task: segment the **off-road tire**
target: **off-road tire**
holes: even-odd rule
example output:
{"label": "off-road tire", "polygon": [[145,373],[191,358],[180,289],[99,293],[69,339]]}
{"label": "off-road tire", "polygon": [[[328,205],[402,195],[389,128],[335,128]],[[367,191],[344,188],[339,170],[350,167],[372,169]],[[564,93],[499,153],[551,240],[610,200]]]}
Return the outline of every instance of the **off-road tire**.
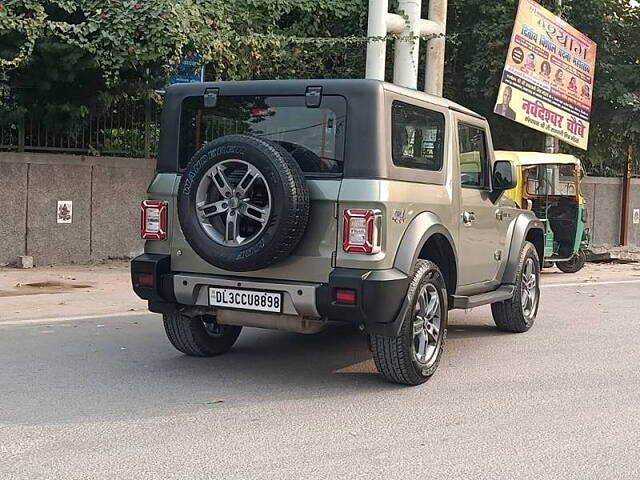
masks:
{"label": "off-road tire", "polygon": [[[289,256],[300,242],[307,226],[310,208],[309,194],[301,168],[292,156],[279,144],[262,138],[246,135],[228,135],[215,140],[207,144],[194,154],[182,175],[178,191],[178,217],[185,239],[197,254],[208,263],[228,271],[249,271],[258,270],[274,264]],[[265,229],[258,237],[247,243],[237,246],[227,246],[216,243],[207,235],[199,221],[196,210],[196,193],[203,177],[213,166],[226,160],[239,160],[252,164],[265,177],[272,196],[271,212]]]}
{"label": "off-road tire", "polygon": [[582,269],[585,265],[586,261],[586,255],[584,251],[580,250],[569,261],[559,262],[555,262],[558,269],[565,273],[570,273],[568,274],[576,273]]}
{"label": "off-road tire", "polygon": [[[520,253],[519,262],[516,272],[516,276],[514,296],[509,300],[497,303],[491,305],[492,314],[496,325],[499,329],[507,332],[518,333],[522,333],[526,332],[533,326],[539,305],[540,301],[540,261],[536,250],[533,244],[529,242],[525,242]],[[528,259],[533,259],[533,263],[536,275],[536,282],[537,298],[533,317],[529,319],[525,318],[523,311],[522,300],[522,293],[523,271]]]}
{"label": "off-road tire", "polygon": [[164,314],[163,318],[165,331],[170,342],[177,350],[189,356],[210,357],[222,354],[230,350],[240,334],[242,327],[238,326],[219,325],[210,323],[218,333],[213,333],[205,327],[204,317],[200,316],[189,317],[178,312]]}
{"label": "off-road tire", "polygon": [[[375,334],[370,336],[370,342],[374,360],[378,370],[384,378],[394,383],[414,386],[424,383],[435,373],[443,352],[447,331],[448,311],[446,283],[440,270],[436,264],[430,261],[418,260],[407,294],[407,302],[408,308],[403,309],[405,315],[399,335],[395,337],[389,337]],[[413,331],[415,307],[420,290],[427,283],[433,284],[436,288],[439,296],[441,317],[439,337],[434,355],[427,365],[419,363],[414,353],[414,335]]]}

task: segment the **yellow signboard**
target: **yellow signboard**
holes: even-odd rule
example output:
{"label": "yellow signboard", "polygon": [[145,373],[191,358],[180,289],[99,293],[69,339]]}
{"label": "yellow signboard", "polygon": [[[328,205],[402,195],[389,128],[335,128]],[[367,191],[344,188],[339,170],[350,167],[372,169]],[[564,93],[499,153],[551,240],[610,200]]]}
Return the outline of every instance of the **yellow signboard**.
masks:
{"label": "yellow signboard", "polygon": [[568,143],[586,150],[588,143],[597,44],[561,19],[532,0],[520,0],[516,20],[499,91],[495,113],[535,129],[554,136]]}

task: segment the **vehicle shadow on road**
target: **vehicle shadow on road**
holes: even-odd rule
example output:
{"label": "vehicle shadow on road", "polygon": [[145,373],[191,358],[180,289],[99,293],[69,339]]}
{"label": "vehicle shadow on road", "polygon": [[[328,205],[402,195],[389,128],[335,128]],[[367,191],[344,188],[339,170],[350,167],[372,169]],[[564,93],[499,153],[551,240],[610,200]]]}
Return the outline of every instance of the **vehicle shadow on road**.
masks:
{"label": "vehicle shadow on road", "polygon": [[[226,405],[325,398],[397,391],[405,387],[390,384],[377,374],[366,336],[353,327],[337,324],[319,334],[311,336],[257,329],[245,329],[234,348],[225,355],[211,358],[194,358],[179,354],[169,343],[156,319],[148,321],[119,321],[106,326],[85,322],[45,327],[37,326],[14,330],[15,340],[7,339],[10,348],[0,358],[7,363],[11,386],[4,391],[6,409],[0,417],[0,422],[33,424],[74,420],[79,418],[135,416],[154,416],[211,407],[219,402]],[[460,320],[453,317],[449,328],[448,343],[438,377],[446,380],[447,365],[463,364],[466,357],[493,348],[503,334],[488,324],[491,315],[463,315]],[[33,385],[45,385],[34,395]]]}
{"label": "vehicle shadow on road", "polygon": [[[325,394],[342,394],[346,392],[395,389],[402,388],[385,381],[377,372],[365,334],[350,326],[335,324],[320,334],[306,335],[251,329],[245,329],[233,350],[224,356],[208,359],[192,358],[180,355],[167,357],[163,362],[170,363],[176,368],[186,368],[191,375],[198,375],[210,381],[217,381],[232,378],[233,389],[259,391],[269,390],[277,385],[277,391],[283,391],[287,398],[308,396],[310,392],[316,391]],[[483,314],[484,323],[478,323],[479,318],[474,318],[471,324],[466,317],[460,322],[454,316],[449,326],[447,355],[460,355],[459,342],[463,341],[465,349],[474,344],[463,340],[474,338],[479,340],[474,348],[482,348],[481,338],[498,337],[508,335],[498,330]]]}

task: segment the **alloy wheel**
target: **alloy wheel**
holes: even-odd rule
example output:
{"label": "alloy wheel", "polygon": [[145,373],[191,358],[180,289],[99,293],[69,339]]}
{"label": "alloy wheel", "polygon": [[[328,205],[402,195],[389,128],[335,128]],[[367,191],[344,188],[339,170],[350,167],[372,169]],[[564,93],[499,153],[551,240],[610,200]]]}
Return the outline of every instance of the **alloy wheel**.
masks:
{"label": "alloy wheel", "polygon": [[256,239],[265,229],[269,221],[272,205],[272,195],[264,176],[254,165],[240,159],[230,159],[218,163],[209,169],[202,178],[196,193],[196,207],[198,221],[208,236],[217,243],[224,246],[233,247],[244,245]]}
{"label": "alloy wheel", "polygon": [[438,344],[440,336],[442,312],[440,299],[437,288],[432,283],[428,283],[421,288],[415,305],[413,325],[413,340],[414,354],[417,361],[421,364],[425,364],[430,365],[437,357]]}
{"label": "alloy wheel", "polygon": [[521,285],[521,301],[523,316],[528,321],[534,318],[537,308],[539,295],[538,294],[538,282],[534,260],[531,258],[527,258],[523,269]]}

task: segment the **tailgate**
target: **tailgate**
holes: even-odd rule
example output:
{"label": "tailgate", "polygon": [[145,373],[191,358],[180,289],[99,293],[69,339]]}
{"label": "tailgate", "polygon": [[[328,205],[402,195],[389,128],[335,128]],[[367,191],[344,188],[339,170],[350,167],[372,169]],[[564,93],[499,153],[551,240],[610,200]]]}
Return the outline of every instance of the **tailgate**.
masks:
{"label": "tailgate", "polygon": [[[336,217],[336,205],[341,184],[341,179],[308,179],[306,183],[310,193],[311,205],[309,221],[301,242],[290,257],[267,268],[251,272],[229,272],[210,265],[196,254],[186,241],[180,228],[175,201],[179,182],[175,182],[175,188],[171,204],[171,216],[170,225],[172,229],[171,258],[172,271],[180,272],[279,280],[287,280],[303,282],[327,282],[332,268],[332,260],[335,254],[337,242],[338,221]],[[213,242],[211,248],[216,248]]]}

